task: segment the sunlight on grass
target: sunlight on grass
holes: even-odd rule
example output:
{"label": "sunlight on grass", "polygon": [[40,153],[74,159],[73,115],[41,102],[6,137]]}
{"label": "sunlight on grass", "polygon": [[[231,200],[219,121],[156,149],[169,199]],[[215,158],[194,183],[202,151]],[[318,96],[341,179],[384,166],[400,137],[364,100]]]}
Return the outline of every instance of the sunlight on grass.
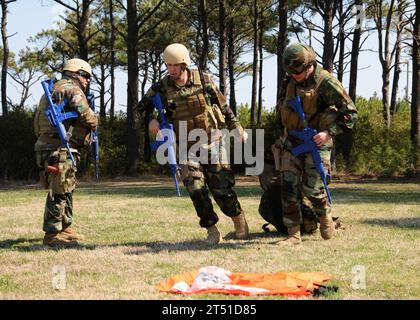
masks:
{"label": "sunlight on grass", "polygon": [[[420,299],[420,284],[418,267],[420,263],[420,185],[413,183],[365,182],[361,183],[335,183],[331,188],[334,202],[333,215],[339,216],[346,229],[338,232],[331,241],[323,241],[319,234],[305,235],[301,246],[287,247],[277,244],[280,237],[276,232],[264,233],[261,228],[264,221],[257,212],[261,191],[257,183],[239,183],[236,189],[249,224],[251,237],[249,241],[237,241],[232,237],[233,223],[214,205],[220,219],[218,226],[225,240],[217,246],[205,245],[206,230],[200,227],[192,204],[184,189],[182,198],[175,197],[172,184],[124,182],[80,185],[74,196],[75,228],[86,237],[82,247],[65,250],[52,250],[42,245],[42,218],[46,192],[35,188],[18,188],[0,191],[0,299],[235,299],[244,297],[218,295],[182,296],[159,293],[155,286],[168,277],[208,265],[214,265],[236,272],[321,271],[333,275],[332,284],[339,286],[339,292],[326,294],[322,299]],[[64,266],[66,274],[66,290],[54,290],[51,284],[53,266]],[[365,270],[366,288],[357,290],[352,287],[354,266],[363,266]],[[261,299],[284,299],[284,297],[265,297]]]}

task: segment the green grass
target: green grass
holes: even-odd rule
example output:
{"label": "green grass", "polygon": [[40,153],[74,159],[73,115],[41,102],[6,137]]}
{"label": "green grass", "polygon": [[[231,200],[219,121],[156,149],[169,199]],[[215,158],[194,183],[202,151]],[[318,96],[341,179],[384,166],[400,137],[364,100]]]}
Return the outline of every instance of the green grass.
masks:
{"label": "green grass", "polygon": [[[333,216],[339,216],[346,228],[336,234],[332,240],[324,241],[319,234],[304,236],[302,245],[288,248],[275,243],[281,238],[276,232],[265,233],[260,229],[264,221],[257,212],[261,191],[257,182],[239,180],[236,188],[250,227],[251,237],[249,241],[237,241],[232,238],[233,223],[215,207],[220,219],[218,226],[225,238],[219,246],[210,246],[202,242],[207,233],[200,227],[192,204],[184,189],[182,198],[175,197],[171,181],[134,181],[102,182],[98,184],[81,184],[74,194],[75,227],[86,239],[80,248],[54,251],[42,245],[42,218],[46,192],[34,186],[21,186],[0,190],[0,299],[236,299],[244,297],[211,294],[191,296],[173,295],[157,292],[156,285],[172,275],[209,265],[214,265],[236,272],[320,271],[332,274],[332,283],[340,288],[337,293],[329,293],[321,299],[420,299],[420,202],[420,187],[418,183],[396,183],[391,181],[341,182],[333,183],[331,187],[333,198]],[[64,266],[66,271],[66,290],[54,290],[52,286],[52,268],[57,265]],[[363,265],[366,271],[366,288],[357,290],[352,287],[353,267]],[[282,299],[285,297],[265,297],[261,299]]]}

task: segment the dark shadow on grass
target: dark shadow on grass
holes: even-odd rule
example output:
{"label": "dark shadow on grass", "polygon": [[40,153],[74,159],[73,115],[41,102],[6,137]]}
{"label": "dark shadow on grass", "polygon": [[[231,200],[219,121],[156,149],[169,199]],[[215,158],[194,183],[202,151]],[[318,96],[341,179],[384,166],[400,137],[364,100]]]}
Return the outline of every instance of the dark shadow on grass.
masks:
{"label": "dark shadow on grass", "polygon": [[120,246],[139,247],[138,249],[132,250],[128,250],[126,254],[133,254],[158,253],[162,251],[197,251],[202,251],[223,249],[239,249],[246,246],[258,244],[267,244],[258,240],[263,238],[274,239],[280,239],[281,237],[279,233],[275,232],[267,232],[249,233],[249,239],[245,240],[236,240],[234,232],[231,232],[224,236],[222,241],[218,244],[209,244],[202,240],[189,240],[178,242],[166,242],[162,241],[150,242],[139,242],[115,244],[109,246]]}
{"label": "dark shadow on grass", "polygon": [[212,245],[207,243],[202,240],[186,240],[188,241],[174,242],[162,242],[164,241],[148,242],[125,243],[114,245],[112,246],[123,246],[138,247],[138,248],[131,250],[126,251],[127,254],[135,255],[139,255],[149,253],[158,253],[162,251],[174,252],[181,251],[205,251],[219,249],[236,249],[240,248],[244,244],[240,243],[230,243],[222,242],[218,244]]}
{"label": "dark shadow on grass", "polygon": [[420,217],[418,218],[411,218],[389,219],[366,219],[362,222],[371,225],[375,225],[389,227],[401,228],[416,229],[420,229]]}
{"label": "dark shadow on grass", "polygon": [[71,249],[82,250],[94,250],[96,247],[96,245],[90,245],[80,244],[76,246],[69,248],[55,247],[51,247],[47,246],[42,243],[43,239],[41,238],[35,238],[31,239],[23,238],[16,239],[8,239],[0,241],[0,249],[6,249],[14,251],[27,252],[41,251],[50,250],[58,251],[59,250],[67,250]]}
{"label": "dark shadow on grass", "polygon": [[72,250],[94,250],[99,247],[98,245],[90,244],[80,244],[70,247],[52,247],[44,245],[41,243],[42,244],[38,244],[29,246],[23,246],[14,248],[12,249],[17,250],[21,252],[25,252],[44,251],[51,251]]}
{"label": "dark shadow on grass", "polygon": [[366,190],[367,189],[357,189],[342,187],[336,187],[331,189],[333,201],[336,200],[342,203],[392,203],[399,204],[397,203],[408,204],[420,204],[420,190],[416,191],[390,192],[385,192],[379,185],[378,188]]}
{"label": "dark shadow on grass", "polygon": [[26,238],[19,238],[17,239],[8,239],[0,241],[0,248],[3,249],[11,249],[22,244],[27,243],[42,242],[42,238],[34,238],[30,239]]}
{"label": "dark shadow on grass", "polygon": [[[274,231],[264,232],[262,229],[261,232],[259,232],[249,233],[249,239],[244,241],[251,241],[260,239],[275,238],[281,238],[282,236],[282,234],[276,231]],[[233,231],[228,233],[223,237],[223,239],[228,240],[235,240],[235,234]]]}
{"label": "dark shadow on grass", "polygon": [[[115,195],[119,196],[136,197],[168,198],[168,197],[179,198],[175,193],[176,192],[174,187],[158,186],[116,186],[114,187],[83,188],[79,188],[76,190],[82,194],[102,196],[106,197]],[[239,186],[234,188],[240,198],[241,197],[253,196],[260,197],[262,193],[261,187],[257,186]],[[181,196],[184,197],[189,198],[187,191],[182,186],[181,191]]]}

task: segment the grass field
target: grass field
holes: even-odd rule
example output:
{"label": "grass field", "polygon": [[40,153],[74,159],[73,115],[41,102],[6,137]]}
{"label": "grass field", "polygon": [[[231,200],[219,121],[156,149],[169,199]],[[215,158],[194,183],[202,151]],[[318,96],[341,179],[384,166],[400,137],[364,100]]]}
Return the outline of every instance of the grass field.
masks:
{"label": "grass field", "polygon": [[[219,266],[234,272],[321,271],[333,275],[332,284],[339,286],[339,291],[322,299],[420,299],[420,184],[413,182],[372,181],[336,182],[331,187],[334,202],[333,215],[339,216],[346,229],[337,232],[332,240],[324,241],[319,234],[304,236],[302,246],[286,247],[276,243],[280,238],[276,232],[264,233],[261,229],[264,220],[257,214],[261,190],[257,181],[239,180],[236,189],[250,225],[251,237],[250,241],[237,241],[232,238],[233,225],[231,220],[216,210],[220,218],[219,227],[226,239],[217,246],[203,244],[207,232],[200,228],[191,202],[184,189],[182,198],[176,198],[170,180],[134,180],[80,184],[74,195],[76,229],[86,237],[83,246],[76,249],[52,250],[42,245],[42,220],[46,191],[35,185],[3,187],[0,191],[0,299],[239,299],[244,297],[221,295],[184,296],[160,293],[155,286],[170,276],[209,265]],[[65,267],[66,285],[64,290],[55,290],[52,286],[53,270],[58,266]],[[365,286],[354,287],[357,265],[365,270]],[[284,297],[265,297],[264,299],[284,299]]]}

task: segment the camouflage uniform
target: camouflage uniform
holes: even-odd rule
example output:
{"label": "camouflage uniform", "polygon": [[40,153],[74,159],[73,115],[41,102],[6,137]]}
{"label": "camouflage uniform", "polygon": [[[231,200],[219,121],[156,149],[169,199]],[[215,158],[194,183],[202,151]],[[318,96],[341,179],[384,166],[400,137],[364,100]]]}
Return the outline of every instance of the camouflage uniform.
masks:
{"label": "camouflage uniform", "polygon": [[[166,115],[169,121],[173,124],[177,139],[179,138],[180,122],[186,121],[187,133],[194,129],[204,129],[210,136],[210,130],[226,128],[230,130],[237,129],[242,132],[242,128],[231,109],[227,105],[225,98],[216,85],[209,74],[202,74],[197,70],[185,69],[190,74],[186,86],[179,86],[168,75],[163,78],[146,93],[145,98],[152,96],[157,92],[161,93],[162,101],[166,107]],[[230,217],[236,217],[243,212],[234,190],[235,180],[233,172],[228,164],[216,163],[204,164],[190,158],[185,162],[180,164],[183,182],[189,194],[200,220],[200,227],[207,228],[215,225],[219,219],[213,208],[208,189],[209,189],[223,213]],[[152,112],[153,105],[147,105],[147,99],[143,99],[144,106],[148,112]],[[224,151],[222,142],[218,151],[220,159]],[[196,142],[188,142],[188,152],[191,146]]]}
{"label": "camouflage uniform", "polygon": [[[46,186],[50,191],[47,196],[45,207],[43,229],[47,233],[56,233],[61,231],[70,225],[73,220],[73,192],[76,186],[76,168],[69,157],[65,148],[61,148],[61,142],[56,128],[51,125],[45,114],[49,104],[44,94],[41,98],[35,115],[34,124],[35,133],[38,138],[35,144],[35,148],[37,165],[44,171],[41,174]],[[66,131],[71,124],[74,128],[69,142],[72,153],[75,157],[77,164],[80,159],[77,149],[84,145],[86,137],[90,130],[97,126],[97,119],[94,113],[90,108],[88,102],[84,93],[77,81],[66,76],[62,76],[64,77],[53,85],[52,95],[53,101],[59,103],[66,97],[70,103],[65,107],[67,111],[74,110],[78,112],[79,117],[75,119],[70,119],[64,122]],[[58,173],[51,173],[47,170],[49,166],[53,166],[59,169]]]}
{"label": "camouflage uniform", "polygon": [[[314,62],[314,71],[309,78],[300,83],[291,78],[288,79],[287,84],[280,107],[281,126],[284,133],[283,138],[284,143],[281,158],[282,200],[283,214],[283,222],[288,227],[293,227],[302,223],[301,211],[309,211],[311,206],[316,214],[320,217],[329,215],[331,210],[323,184],[319,174],[315,169],[311,155],[306,153],[294,158],[291,149],[301,144],[300,140],[289,135],[287,130],[294,129],[301,130],[304,126],[303,122],[287,103],[287,101],[297,96],[301,97],[304,112],[308,121],[308,125],[320,132],[326,130],[332,137],[352,128],[357,118],[356,107],[341,84],[337,79]],[[333,147],[333,138],[329,142],[319,148],[319,152],[326,172],[331,173],[331,151]],[[299,198],[304,196],[303,207],[301,207]]]}

